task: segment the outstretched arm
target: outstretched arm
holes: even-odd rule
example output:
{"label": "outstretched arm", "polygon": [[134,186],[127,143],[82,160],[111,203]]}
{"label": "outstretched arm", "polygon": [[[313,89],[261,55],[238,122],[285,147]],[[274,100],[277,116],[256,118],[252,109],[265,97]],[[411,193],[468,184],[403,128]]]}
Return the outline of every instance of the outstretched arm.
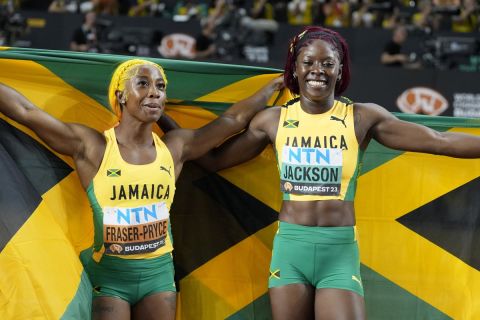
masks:
{"label": "outstretched arm", "polygon": [[379,106],[372,104],[361,104],[357,105],[362,109],[361,113],[365,113],[365,120],[369,117],[373,120],[370,132],[373,138],[382,144],[393,149],[416,152],[420,152],[462,158],[476,158],[480,157],[480,137],[463,133],[449,132],[439,132],[422,125],[400,120],[386,110]]}
{"label": "outstretched arm", "polygon": [[283,88],[283,77],[276,77],[250,97],[236,103],[216,119],[205,126],[195,130],[190,130],[184,129],[174,130],[171,135],[167,134],[165,139],[167,144],[174,140],[181,144],[182,154],[179,156],[182,162],[198,158],[221,143],[228,138],[244,129],[248,124],[255,114],[266,107],[268,101],[274,92]]}
{"label": "outstretched arm", "polygon": [[56,151],[62,154],[74,157],[81,152],[83,143],[81,138],[86,130],[93,130],[80,125],[68,124],[63,122],[55,118],[37,107],[22,95],[14,89],[3,84],[0,84],[0,112],[15,121],[31,129],[49,146]]}
{"label": "outstretched arm", "polygon": [[209,171],[217,171],[237,165],[252,159],[261,153],[270,142],[272,138],[269,136],[268,127],[275,123],[274,119],[278,118],[278,108],[270,108],[257,114],[251,122],[247,130],[229,139],[219,146],[213,149],[195,161]]}

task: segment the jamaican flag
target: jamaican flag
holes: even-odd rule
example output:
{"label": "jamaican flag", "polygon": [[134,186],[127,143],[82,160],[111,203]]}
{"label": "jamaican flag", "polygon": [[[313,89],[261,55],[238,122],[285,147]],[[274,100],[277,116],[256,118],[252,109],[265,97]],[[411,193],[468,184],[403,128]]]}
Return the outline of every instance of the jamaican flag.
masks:
{"label": "jamaican flag", "polygon": [[[373,142],[367,151],[358,184],[356,206],[365,297],[369,319],[480,319],[480,231],[480,162],[389,150]],[[91,309],[91,286],[78,256],[93,243],[93,226],[90,208],[70,158],[55,153],[28,129],[0,114],[0,174],[2,183],[0,194],[0,314],[2,319],[88,319]],[[272,241],[277,225],[277,216],[281,203],[278,174],[273,150],[268,148],[256,159],[218,173],[208,173],[194,163],[186,164],[177,185],[177,191],[172,211],[172,228],[175,246],[175,262],[179,293],[177,319],[271,319],[267,290]],[[107,87],[115,65],[129,57],[27,49],[3,48],[0,52],[0,81],[15,88],[41,108],[64,121],[78,122],[102,131],[114,125],[117,120],[107,104]],[[212,120],[233,103],[248,96],[278,74],[280,70],[194,62],[152,59],[164,66],[169,81],[167,113],[183,127],[196,128]],[[475,120],[401,115],[403,119],[423,124],[441,131],[450,130],[480,135],[480,122]],[[291,97],[285,92],[271,98],[270,104],[281,104]]]}

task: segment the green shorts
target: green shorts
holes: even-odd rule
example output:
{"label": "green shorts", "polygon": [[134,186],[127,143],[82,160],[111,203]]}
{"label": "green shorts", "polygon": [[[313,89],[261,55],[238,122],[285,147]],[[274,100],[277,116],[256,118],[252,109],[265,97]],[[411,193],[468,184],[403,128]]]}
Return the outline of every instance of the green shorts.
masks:
{"label": "green shorts", "polygon": [[315,227],[292,224],[280,221],[278,232],[274,239],[272,257],[270,268],[269,288],[298,283],[309,284],[316,288],[336,288],[354,291],[360,295],[364,295],[360,272],[360,266],[358,246],[355,227]]}
{"label": "green shorts", "polygon": [[93,289],[93,298],[104,296],[121,298],[133,305],[145,297],[159,292],[176,291],[174,279],[174,269],[172,255],[169,253],[156,258],[148,259],[124,259],[112,256],[104,255],[99,264],[90,258],[86,264],[85,268],[89,276]]}

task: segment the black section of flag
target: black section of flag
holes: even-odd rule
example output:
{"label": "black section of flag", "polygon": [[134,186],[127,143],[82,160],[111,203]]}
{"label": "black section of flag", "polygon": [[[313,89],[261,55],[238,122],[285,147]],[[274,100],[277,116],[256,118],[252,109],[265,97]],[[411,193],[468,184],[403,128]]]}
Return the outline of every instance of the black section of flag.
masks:
{"label": "black section of flag", "polygon": [[2,206],[0,213],[0,252],[8,242],[21,227],[38,206],[41,201],[41,195],[51,188],[72,171],[69,166],[32,138],[0,119],[0,173],[2,184],[0,195],[0,202]]}
{"label": "black section of flag", "polygon": [[261,229],[269,225],[278,219],[278,213],[243,190],[239,188],[222,177],[215,174],[211,174],[202,179],[195,181],[195,185],[209,196],[214,199],[233,216],[236,222],[241,226],[242,230],[246,232],[244,238],[240,239],[241,240],[255,233]]}
{"label": "black section of flag", "polygon": [[121,175],[121,170],[119,169],[107,169],[107,176],[110,177],[120,177]]}
{"label": "black section of flag", "polygon": [[216,174],[207,172],[194,163],[187,163],[183,169],[181,177],[177,183],[177,190],[172,208],[172,227],[174,246],[182,249],[175,252],[176,274],[179,280],[211,259],[261,229],[269,225],[278,219],[278,213],[247,193]]}
{"label": "black section of flag", "polygon": [[2,178],[2,185],[0,195],[0,202],[2,205],[2,210],[0,210],[0,252],[30,216],[41,201],[41,197],[32,185],[27,179],[24,174],[17,166],[14,159],[8,153],[4,147],[0,144],[0,174]]}
{"label": "black section of flag", "polygon": [[480,185],[480,178],[475,179],[421,207],[397,219],[400,223],[436,244],[478,270],[480,270],[480,225],[480,199],[479,195]]}
{"label": "black section of flag", "polygon": [[19,130],[0,119],[0,144],[2,144],[21,170],[32,184],[39,194],[43,194],[72,172],[73,170],[69,165],[59,158],[49,150],[28,135]]}

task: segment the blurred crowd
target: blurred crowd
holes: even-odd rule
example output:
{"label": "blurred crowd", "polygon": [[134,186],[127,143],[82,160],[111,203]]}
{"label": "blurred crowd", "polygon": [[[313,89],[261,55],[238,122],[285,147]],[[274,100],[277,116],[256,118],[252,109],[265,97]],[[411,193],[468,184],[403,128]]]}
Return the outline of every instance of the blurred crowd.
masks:
{"label": "blurred crowd", "polygon": [[[161,0],[1,0],[0,33],[11,25],[10,21],[18,10],[41,10],[56,13],[72,13],[83,14],[84,18],[82,25],[77,28],[71,38],[70,50],[81,51],[128,53],[142,55],[150,55],[150,51],[139,51],[137,46],[134,51],[124,52],[99,46],[101,34],[99,27],[105,29],[104,25],[99,24],[99,17],[119,16],[142,17],[156,17],[178,21],[199,20],[201,28],[192,39],[186,38],[178,40],[188,46],[190,42],[194,49],[174,54],[180,58],[207,59],[221,56],[223,61],[233,58],[240,49],[242,56],[250,56],[254,61],[263,62],[268,61],[268,47],[272,42],[280,23],[295,25],[320,25],[333,28],[379,28],[392,30],[392,41],[385,46],[380,62],[387,65],[416,66],[411,64],[412,58],[403,53],[402,46],[409,32],[416,31],[430,35],[440,32],[452,32],[460,34],[477,33],[480,29],[479,0],[396,0],[392,1],[378,0],[187,0],[181,1]],[[152,34],[153,43],[160,43],[164,35],[159,32]],[[164,56],[169,56],[166,51],[159,46],[158,50]]]}
{"label": "blurred crowd", "polygon": [[160,0],[55,0],[51,1],[43,0],[0,0],[0,3],[20,9],[43,9],[52,12],[68,12],[85,13],[93,11],[98,14],[140,16],[159,16],[177,20],[200,19],[212,19],[218,22],[221,16],[228,16],[228,12],[232,10],[240,10],[251,19],[262,19],[288,23],[294,25],[307,25],[311,24],[322,25],[329,27],[373,27],[392,28],[401,23],[432,30],[449,30],[457,32],[471,32],[479,30],[479,5],[477,0],[395,0],[391,1],[379,0],[188,0],[182,1]]}

